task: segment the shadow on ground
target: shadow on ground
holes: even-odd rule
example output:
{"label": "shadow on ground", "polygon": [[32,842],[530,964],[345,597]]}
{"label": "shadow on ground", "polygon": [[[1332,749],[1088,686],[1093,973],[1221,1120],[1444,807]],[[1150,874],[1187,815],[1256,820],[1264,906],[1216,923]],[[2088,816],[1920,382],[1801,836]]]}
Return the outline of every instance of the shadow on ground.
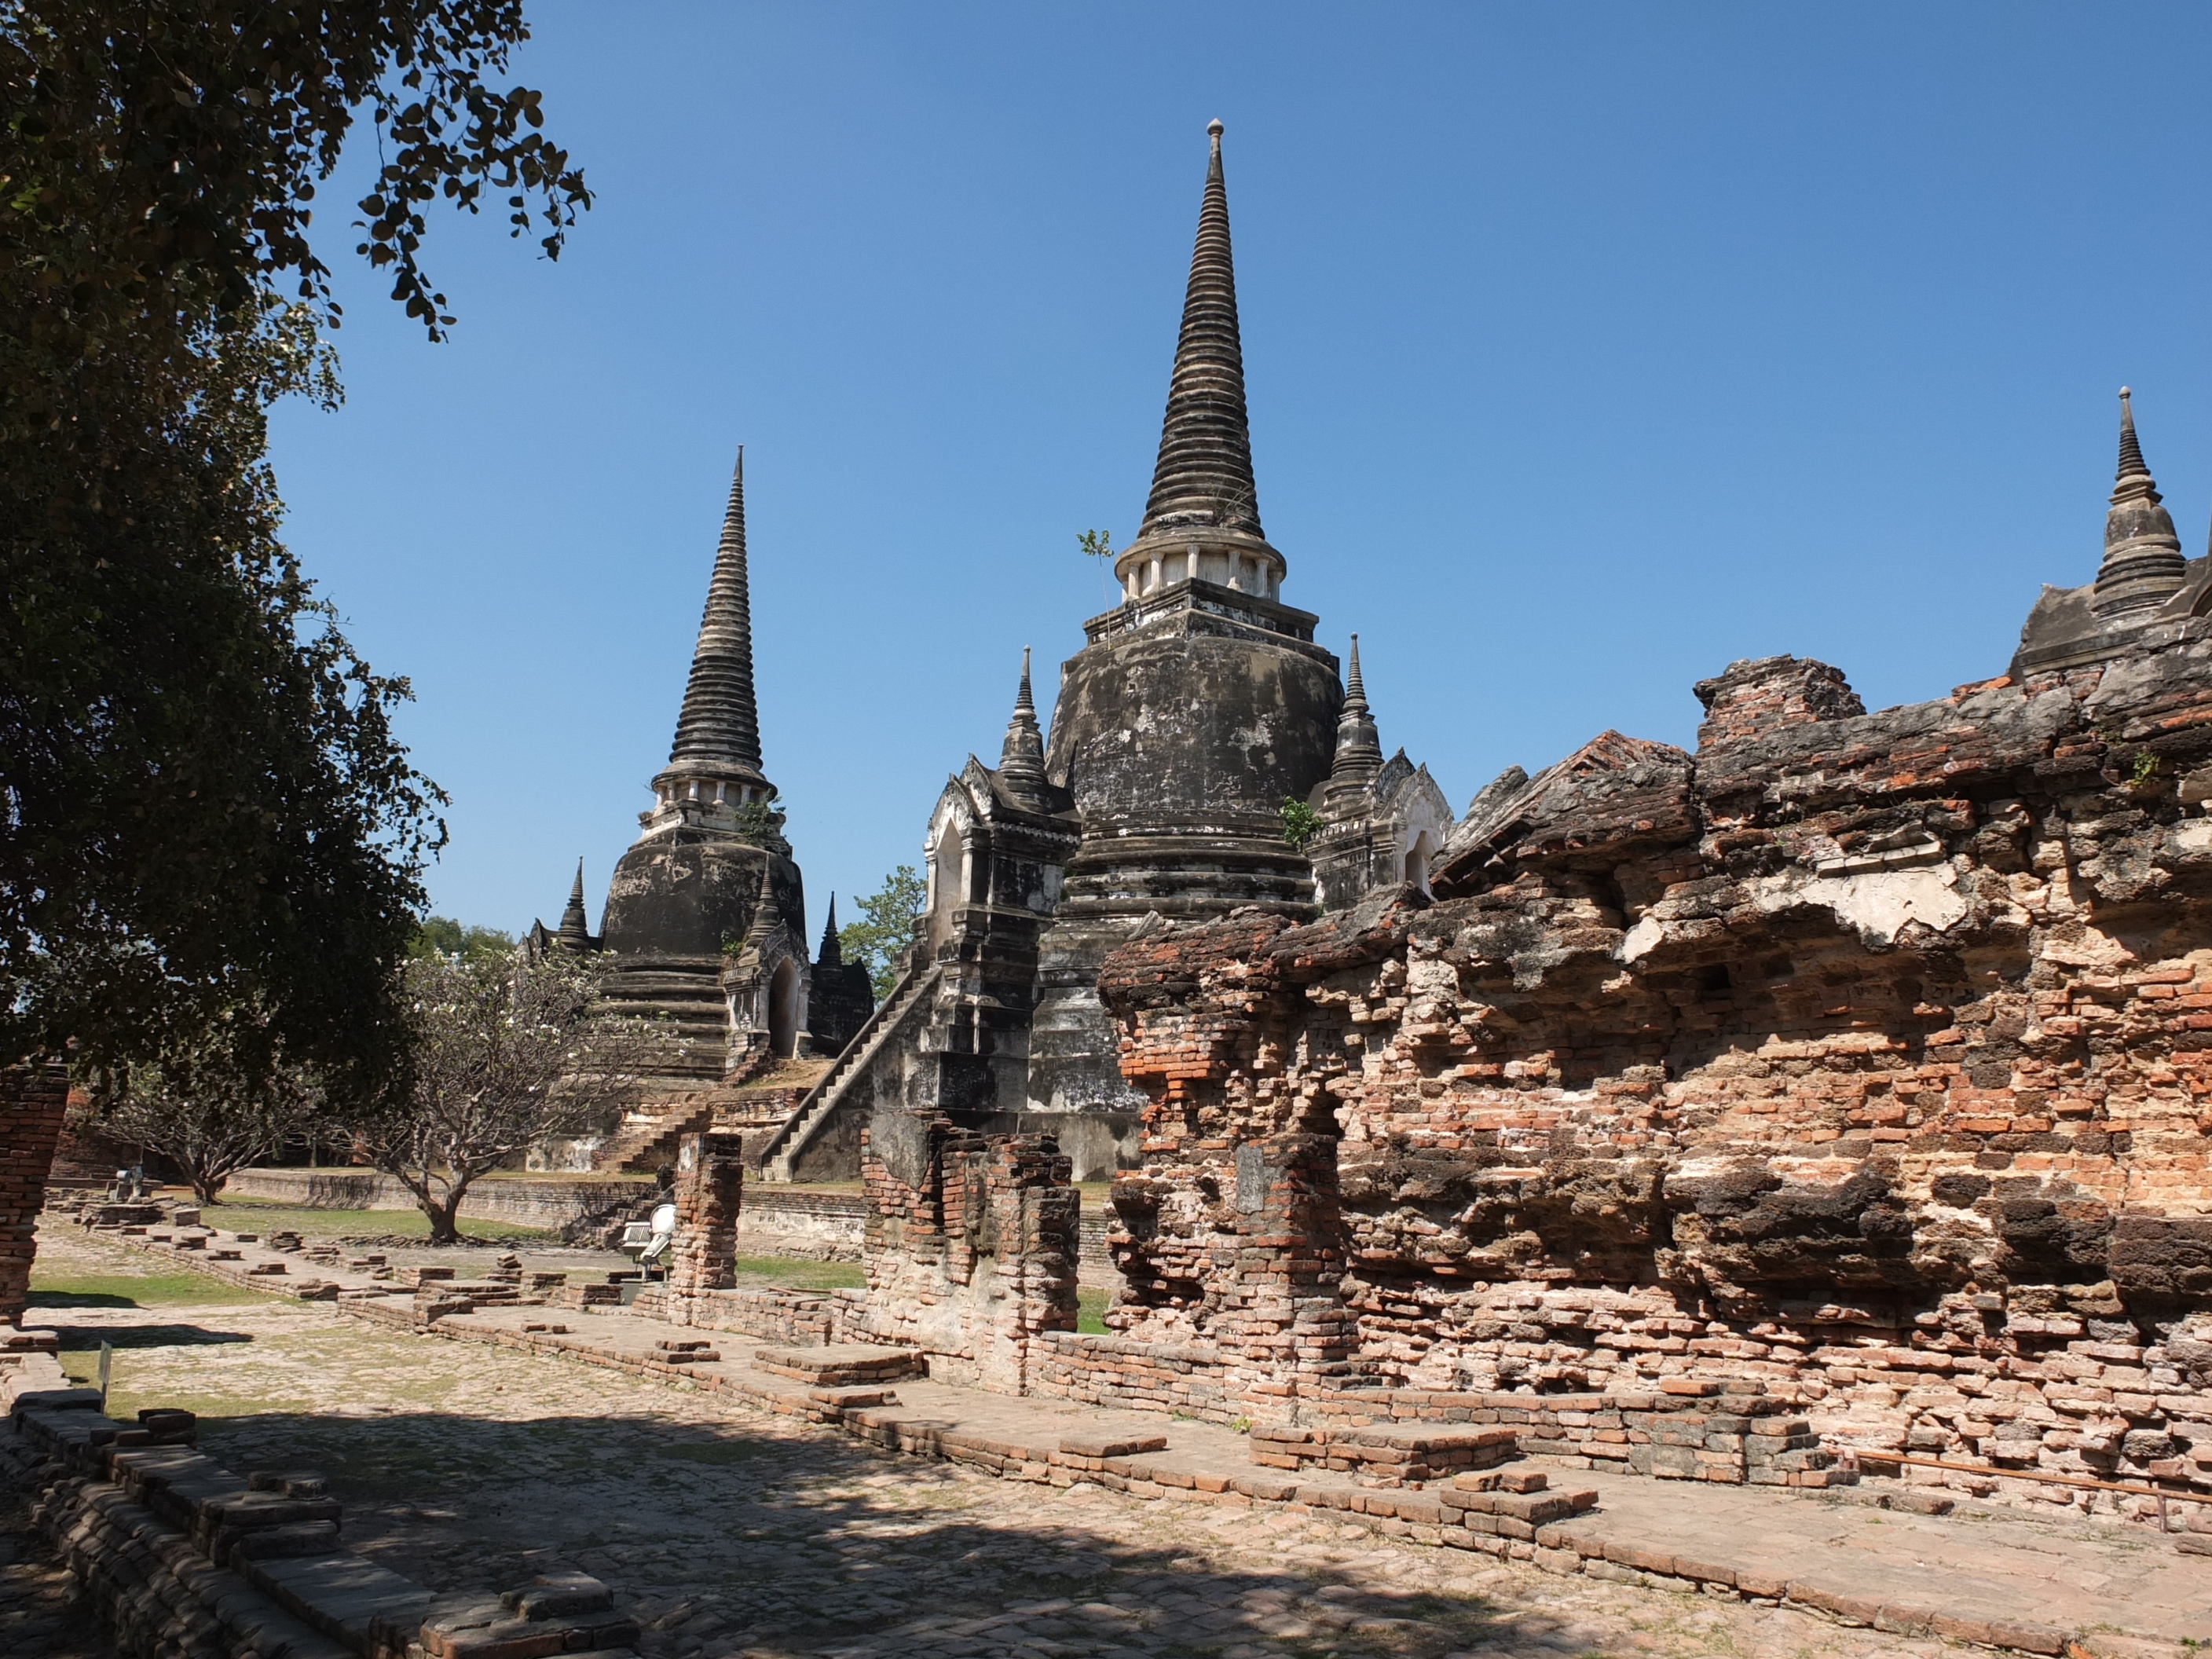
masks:
{"label": "shadow on ground", "polygon": [[63,1330],[59,1334],[59,1347],[64,1352],[95,1352],[104,1341],[118,1349],[141,1349],[173,1346],[251,1343],[256,1340],[250,1333],[214,1330],[195,1325],[162,1323],[125,1326],[106,1326],[79,1330]]}
{"label": "shadow on ground", "polygon": [[515,1423],[421,1412],[358,1419],[269,1414],[205,1423],[203,1445],[233,1467],[319,1469],[344,1504],[350,1547],[433,1588],[498,1587],[561,1568],[593,1572],[641,1604],[651,1652],[715,1652],[765,1643],[800,1651],[841,1646],[930,1617],[954,1622],[991,1618],[1035,1601],[1074,1603],[963,1650],[981,1653],[1040,1637],[1085,1652],[1112,1649],[1197,1654],[1258,1642],[1274,1653],[1431,1655],[1483,1644],[1518,1644],[1522,1620],[1474,1596],[1392,1594],[1373,1577],[1296,1563],[1231,1572],[1196,1552],[1228,1544],[1265,1547],[1269,1535],[1250,1510],[1249,1536],[1178,1535],[1183,1516],[1163,1515],[1154,1540],[1139,1546],[1085,1526],[1085,1505],[1046,1487],[981,1482],[945,1466],[876,1454],[837,1437],[749,1432],[745,1423],[562,1417]]}

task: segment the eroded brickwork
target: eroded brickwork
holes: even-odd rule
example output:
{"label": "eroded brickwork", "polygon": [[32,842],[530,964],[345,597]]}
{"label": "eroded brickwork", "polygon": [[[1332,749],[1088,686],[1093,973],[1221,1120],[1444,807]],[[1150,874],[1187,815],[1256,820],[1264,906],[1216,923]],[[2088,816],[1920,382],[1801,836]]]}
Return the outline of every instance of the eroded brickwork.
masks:
{"label": "eroded brickwork", "polygon": [[1070,1163],[1048,1137],[985,1135],[957,1130],[940,1121],[885,1118],[863,1134],[862,1164],[869,1202],[866,1226],[867,1291],[847,1305],[842,1329],[848,1340],[912,1346],[929,1355],[932,1374],[1019,1394],[1028,1392],[1035,1337],[1074,1328],[1079,1246],[1076,1193],[1069,1183]]}
{"label": "eroded brickwork", "polygon": [[[1109,1324],[1183,1356],[1184,1376],[1228,1383],[1215,1414],[1267,1410],[1236,1375],[1270,1344],[1296,1397],[1330,1391],[1614,1395],[1666,1379],[1753,1379],[1836,1446],[1968,1463],[1994,1478],[2020,1470],[2212,1492],[2212,629],[2195,624],[2167,650],[1868,715],[1834,669],[1785,658],[1741,664],[1698,688],[1709,712],[1697,754],[1610,733],[1532,781],[1515,771],[1480,794],[1435,866],[1437,903],[1407,889],[1304,928],[1256,914],[1139,939],[1109,959],[1100,990],[1124,1030],[1123,1073],[1150,1096],[1142,1170],[1116,1185],[1115,1249],[1127,1279]],[[1247,1165],[1297,1164],[1299,1199],[1253,1208]],[[2115,1501],[2087,1488],[2011,1484],[2063,1501]],[[1101,1391],[1097,1364],[1071,1390]]]}
{"label": "eroded brickwork", "polygon": [[735,1259],[743,1195],[744,1146],[741,1135],[694,1132],[681,1137],[672,1195],[677,1212],[677,1226],[668,1276],[668,1304],[675,1322],[688,1323],[690,1302],[706,1291],[731,1290],[735,1285]]}
{"label": "eroded brickwork", "polygon": [[61,1069],[18,1066],[0,1069],[0,1323],[19,1327],[27,1307],[37,1216],[41,1206],[66,1108],[67,1079]]}

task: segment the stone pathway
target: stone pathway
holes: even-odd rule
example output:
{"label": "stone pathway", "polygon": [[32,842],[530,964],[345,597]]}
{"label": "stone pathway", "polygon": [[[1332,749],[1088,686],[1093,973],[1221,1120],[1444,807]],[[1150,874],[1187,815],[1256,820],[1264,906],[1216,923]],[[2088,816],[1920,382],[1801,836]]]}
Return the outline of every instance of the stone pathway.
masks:
{"label": "stone pathway", "polygon": [[[1951,1643],[1841,1626],[1797,1610],[1692,1591],[1670,1593],[1401,1541],[1322,1514],[1136,1500],[1087,1483],[1066,1488],[995,1479],[953,1464],[885,1455],[835,1431],[745,1409],[712,1392],[544,1356],[402,1333],[317,1304],[259,1297],[218,1305],[52,1310],[40,1316],[77,1346],[124,1334],[115,1376],[118,1404],[183,1404],[202,1413],[204,1444],[232,1468],[319,1468],[344,1502],[349,1545],[434,1589],[496,1587],[556,1567],[593,1572],[636,1604],[652,1656],[797,1659],[1152,1655],[1225,1659],[1695,1655],[1821,1659],[1957,1651]],[[1717,1547],[1731,1532],[1812,1558],[1878,1595],[1905,1573],[1969,1576],[2019,1600],[2088,1595],[2142,1630],[2144,1606],[2178,1600],[2212,1638],[2212,1561],[2171,1556],[2115,1528],[2004,1515],[1939,1521],[1802,1497],[1613,1480],[1594,1522],[1637,1529],[1677,1549]],[[52,1225],[41,1237],[41,1267],[115,1275],[170,1264]],[[1021,1413],[1079,1409],[902,1382],[899,1395],[910,1409],[1009,1425]],[[631,1317],[564,1315],[597,1343],[668,1330]],[[1198,1450],[1227,1431],[1146,1419]],[[2172,1654],[2112,1639],[2081,1647],[2087,1654]],[[716,1335],[732,1361],[750,1344]]]}

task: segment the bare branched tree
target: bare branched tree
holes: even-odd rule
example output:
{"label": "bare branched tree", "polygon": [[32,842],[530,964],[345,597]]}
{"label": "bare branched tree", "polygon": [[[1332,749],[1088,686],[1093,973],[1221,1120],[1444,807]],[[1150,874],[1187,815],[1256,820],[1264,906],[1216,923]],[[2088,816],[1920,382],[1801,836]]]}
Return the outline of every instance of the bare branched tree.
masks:
{"label": "bare branched tree", "polygon": [[89,1079],[89,1115],[102,1133],[161,1157],[179,1170],[202,1205],[215,1205],[229,1176],[276,1152],[287,1141],[315,1132],[322,1091],[312,1073],[284,1060],[264,1013],[240,1006],[187,1039],[173,1042],[151,1062],[100,1069]]}
{"label": "bare branched tree", "polygon": [[408,1097],[364,1115],[356,1143],[375,1164],[405,1184],[428,1218],[434,1245],[457,1243],[459,1206],[472,1183],[537,1144],[611,1128],[622,1106],[635,1097],[658,1040],[649,1022],[608,1016],[593,1006],[600,973],[587,961],[555,951],[532,963],[514,958],[425,957],[405,964],[405,994],[413,1084]]}

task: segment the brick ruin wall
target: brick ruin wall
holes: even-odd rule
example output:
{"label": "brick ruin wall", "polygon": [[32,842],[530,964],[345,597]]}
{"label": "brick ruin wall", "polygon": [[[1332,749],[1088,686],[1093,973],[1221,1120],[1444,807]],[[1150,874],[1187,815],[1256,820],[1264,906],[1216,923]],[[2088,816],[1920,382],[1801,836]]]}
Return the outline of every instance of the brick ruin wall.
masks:
{"label": "brick ruin wall", "polygon": [[67,1107],[66,1075],[58,1067],[15,1066],[0,1068],[0,1326],[19,1328],[27,1304],[35,1228]]}
{"label": "brick ruin wall", "polygon": [[1079,1247],[1077,1194],[1070,1184],[1071,1163],[1046,1136],[987,1136],[955,1129],[946,1122],[884,1115],[861,1135],[863,1176],[868,1198],[866,1291],[841,1293],[839,1328],[844,1340],[915,1347],[928,1356],[933,1375],[1016,1394],[1030,1392],[1036,1340],[1042,1333],[1074,1331]]}
{"label": "brick ruin wall", "polygon": [[1148,1094],[1141,1167],[1115,1187],[1113,1250],[1125,1276],[1104,1339],[1048,1338],[1038,1387],[1106,1402],[1175,1406],[1218,1420],[1443,1416],[1524,1422],[1578,1452],[1627,1457],[1638,1406],[1679,1409],[1727,1388],[1726,1429],[1762,1456],[1808,1468],[1800,1417],[1825,1445],[1971,1466],[1924,1476],[2018,1497],[2142,1508],[2153,1500],[2004,1477],[2009,1471],[2212,1493],[2212,644],[2201,637],[2132,659],[1867,715],[1834,669],[1785,658],[1741,664],[1698,688],[1710,711],[1696,753],[1607,734],[1532,781],[1515,771],[1480,794],[1437,865],[1437,901],[1407,889],[1304,928],[1256,913],[1139,938],[1108,960],[1100,990],[1124,1030],[1124,1074]]}

